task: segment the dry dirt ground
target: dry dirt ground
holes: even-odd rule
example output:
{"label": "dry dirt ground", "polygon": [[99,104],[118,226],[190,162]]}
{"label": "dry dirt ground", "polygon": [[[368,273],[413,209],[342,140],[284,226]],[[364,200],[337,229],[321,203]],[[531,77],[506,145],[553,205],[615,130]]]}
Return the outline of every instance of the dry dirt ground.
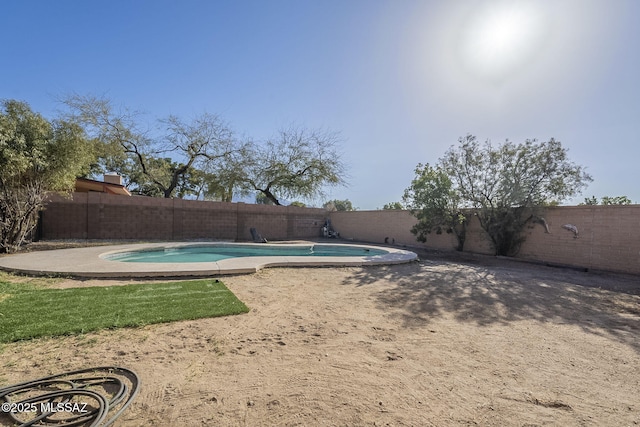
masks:
{"label": "dry dirt ground", "polygon": [[[120,426],[483,426],[631,426],[640,424],[640,277],[596,274],[486,258],[459,260],[430,257],[419,262],[388,267],[267,269],[253,275],[224,277],[223,282],[252,309],[248,314],[100,332],[71,337],[5,344],[0,351],[0,386],[61,372],[94,366],[117,365],[136,370],[142,381],[140,394],[115,425]],[[95,286],[129,282],[64,280],[56,286]]]}

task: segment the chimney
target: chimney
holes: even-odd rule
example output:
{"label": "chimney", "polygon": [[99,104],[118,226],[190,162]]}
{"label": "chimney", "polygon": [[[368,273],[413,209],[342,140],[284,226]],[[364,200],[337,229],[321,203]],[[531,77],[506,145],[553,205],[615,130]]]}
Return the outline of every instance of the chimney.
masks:
{"label": "chimney", "polygon": [[122,177],[116,173],[105,173],[103,179],[105,183],[116,184],[118,185],[122,185]]}

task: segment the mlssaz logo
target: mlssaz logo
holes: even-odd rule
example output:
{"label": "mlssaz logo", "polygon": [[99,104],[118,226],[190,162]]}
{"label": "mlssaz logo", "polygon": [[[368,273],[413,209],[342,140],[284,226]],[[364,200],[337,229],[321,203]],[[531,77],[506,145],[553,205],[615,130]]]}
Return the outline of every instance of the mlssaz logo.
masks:
{"label": "mlssaz logo", "polygon": [[59,402],[42,402],[40,408],[42,413],[52,412],[64,412],[81,413],[85,413],[89,411],[86,409],[87,403]]}

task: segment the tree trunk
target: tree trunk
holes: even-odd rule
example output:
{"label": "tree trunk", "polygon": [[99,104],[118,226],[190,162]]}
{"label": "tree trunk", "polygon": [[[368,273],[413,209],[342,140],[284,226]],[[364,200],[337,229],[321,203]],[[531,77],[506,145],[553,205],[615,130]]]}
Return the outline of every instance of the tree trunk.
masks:
{"label": "tree trunk", "polygon": [[456,234],[457,242],[456,251],[462,252],[463,251],[466,238],[466,221],[461,223],[460,225],[461,229],[460,230],[454,226],[453,229],[455,236]]}
{"label": "tree trunk", "polygon": [[261,190],[260,191],[270,200],[276,205],[280,206],[281,205],[278,199],[272,194],[268,188],[267,189]]}

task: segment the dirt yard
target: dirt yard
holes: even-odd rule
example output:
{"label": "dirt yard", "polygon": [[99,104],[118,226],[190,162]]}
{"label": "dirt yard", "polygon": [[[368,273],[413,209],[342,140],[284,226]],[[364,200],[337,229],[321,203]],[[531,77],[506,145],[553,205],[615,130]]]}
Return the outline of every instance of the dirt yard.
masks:
{"label": "dirt yard", "polygon": [[[94,366],[117,365],[136,370],[142,381],[140,394],[115,425],[120,426],[490,426],[630,426],[640,424],[640,277],[588,273],[485,258],[457,261],[437,257],[406,265],[362,268],[266,269],[257,274],[222,278],[231,290],[252,309],[248,315],[199,320],[4,345],[1,352],[0,386],[52,374]],[[58,286],[112,285],[115,281],[66,281]]]}

